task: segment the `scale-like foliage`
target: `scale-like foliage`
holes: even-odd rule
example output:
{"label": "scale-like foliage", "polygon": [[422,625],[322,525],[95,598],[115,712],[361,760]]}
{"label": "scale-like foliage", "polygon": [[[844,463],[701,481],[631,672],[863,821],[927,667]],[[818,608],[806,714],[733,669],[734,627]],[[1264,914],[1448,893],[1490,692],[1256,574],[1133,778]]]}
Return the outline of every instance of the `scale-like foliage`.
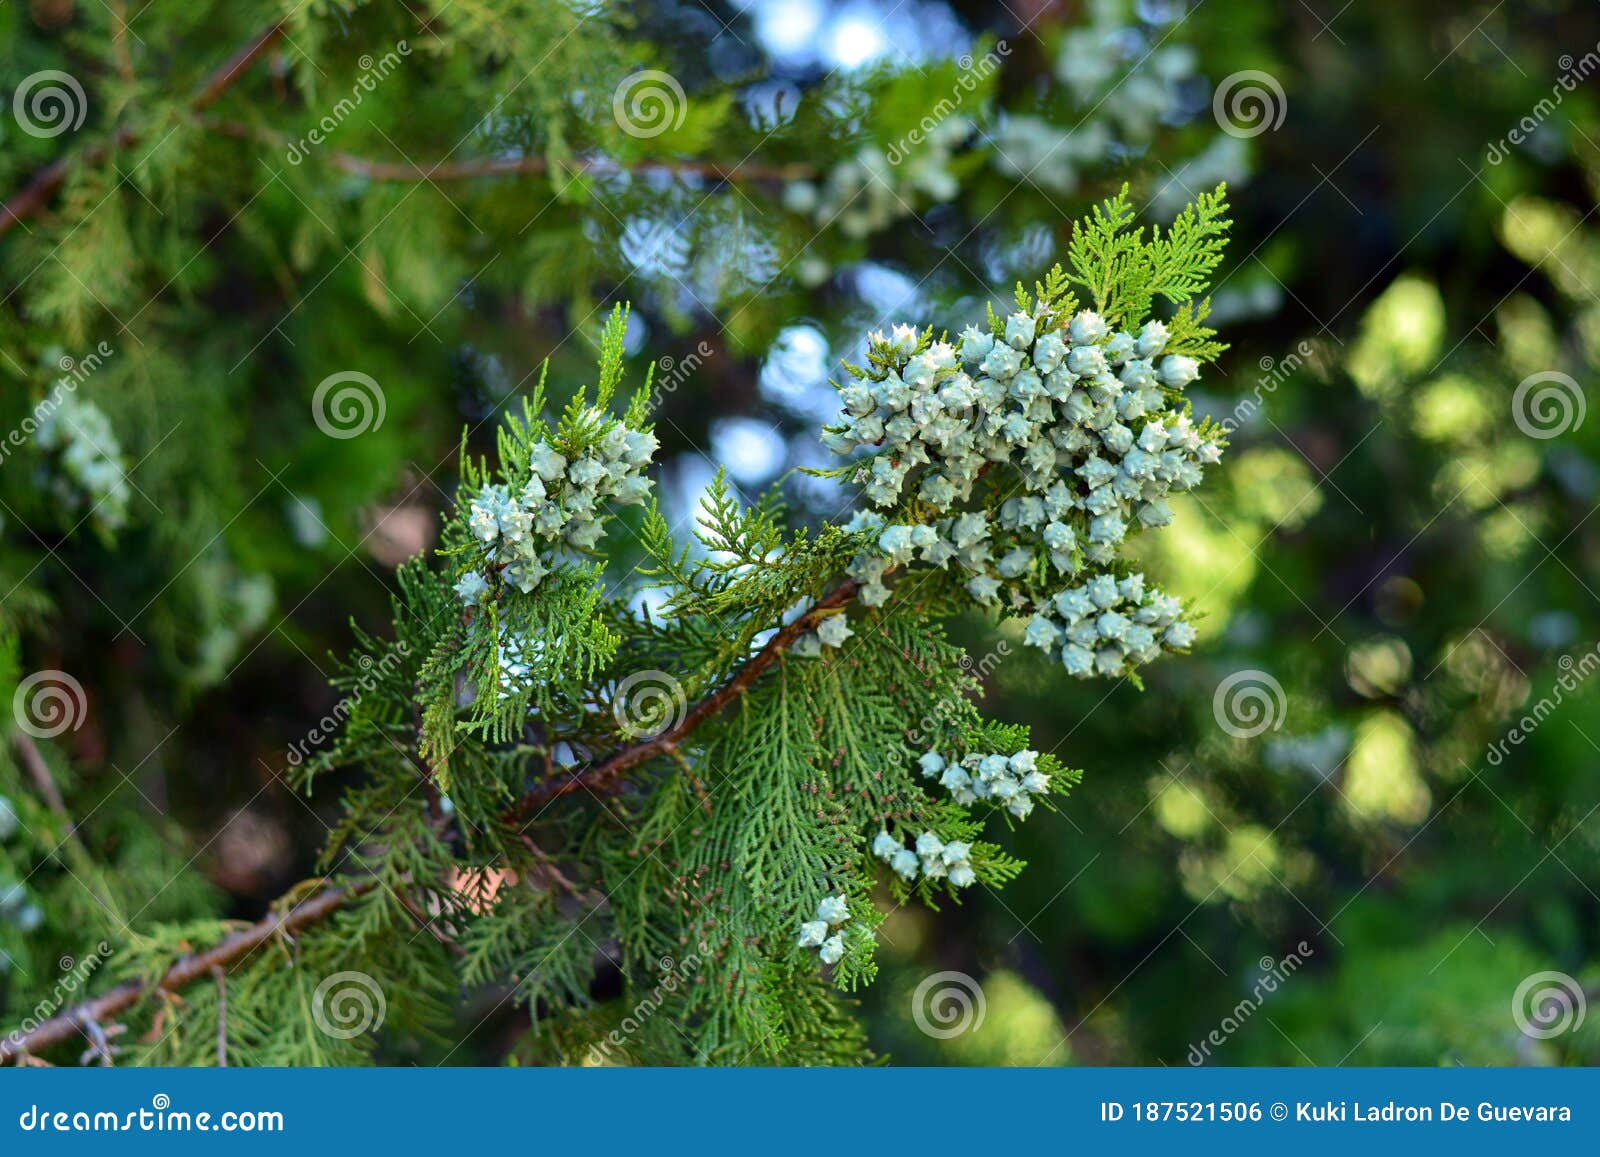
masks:
{"label": "scale-like foliage", "polygon": [[[525,1061],[847,1063],[868,1058],[848,995],[875,978],[876,931],[895,906],[959,903],[966,888],[1002,889],[1024,866],[1004,848],[1010,826],[1075,787],[1079,773],[1029,748],[1026,730],[982,718],[973,662],[945,636],[940,620],[970,605],[961,567],[869,564],[899,524],[936,523],[943,509],[909,490],[882,514],[795,530],[775,492],[745,503],[719,474],[707,491],[691,543],[675,540],[641,473],[655,447],[648,416],[649,380],[619,410],[626,314],[615,309],[602,335],[597,379],[550,415],[543,376],[500,429],[493,463],[463,453],[454,507],[432,556],[398,570],[391,640],[365,634],[336,678],[338,737],[303,761],[308,784],[354,770],[321,864],[344,892],[332,920],[268,938],[222,982],[179,1001],[148,1002],[133,1020],[146,1061],[208,1064],[221,1019],[230,1063],[343,1063],[362,1059],[371,1042],[328,1035],[318,978],[359,971],[389,998],[384,1031],[397,1041],[426,1042],[461,989],[489,1014],[507,1002],[524,1005],[533,1025],[515,1053]],[[1133,325],[1157,297],[1185,308],[1218,260],[1224,208],[1220,191],[1147,240],[1120,195],[1078,226],[1069,264],[1017,298],[1019,316],[990,319],[988,345],[1066,345],[1097,350],[1111,332],[1094,314],[1079,313],[1070,285],[1082,285],[1106,317]],[[1010,475],[1009,450],[996,450],[966,517],[1004,520],[1019,489],[1052,486],[1077,533],[1090,534],[1092,468],[1071,465],[1078,438],[1053,474]],[[1031,558],[1004,614],[1047,603],[1061,567],[1141,594],[1126,564],[1104,549]],[[933,330],[898,328],[849,373],[862,391],[917,380],[916,359],[954,356]],[[123,956],[119,973],[153,984],[176,953],[222,930],[213,924],[157,928]],[[643,560],[626,569],[604,547],[619,506],[643,504]],[[996,426],[1012,403],[997,393],[958,412],[971,431]],[[1211,349],[1208,332],[1174,319],[1171,340],[1200,355]],[[1128,438],[1173,420],[1165,409],[1130,411]],[[835,475],[852,480],[866,473],[860,458]],[[319,894],[309,884],[280,907]],[[1159,396],[1179,402],[1177,378]]]}

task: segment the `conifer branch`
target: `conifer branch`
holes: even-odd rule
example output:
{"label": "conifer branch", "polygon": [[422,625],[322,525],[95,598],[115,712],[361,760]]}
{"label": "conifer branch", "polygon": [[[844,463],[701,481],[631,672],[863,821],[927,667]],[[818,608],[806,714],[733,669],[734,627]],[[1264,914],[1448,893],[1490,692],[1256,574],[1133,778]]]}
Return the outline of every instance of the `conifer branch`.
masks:
{"label": "conifer branch", "polygon": [[0,1064],[60,1043],[80,1034],[91,1036],[90,1026],[98,1026],[151,994],[175,992],[248,955],[278,935],[286,935],[323,920],[377,884],[368,881],[326,888],[282,913],[275,912],[255,924],[231,933],[213,947],[181,957],[152,985],[140,979],[125,980],[98,997],[73,1005],[25,1032],[13,1032],[0,1039]]}
{"label": "conifer branch", "polygon": [[[1200,304],[1165,321],[1145,318],[1154,297],[1186,304],[1219,256],[1225,208],[1220,188],[1164,234],[1134,229],[1125,191],[1077,228],[1069,263],[954,344],[903,323],[869,335],[867,368],[852,366],[824,444],[848,465],[815,474],[858,483],[868,504],[845,525],[787,534],[779,489],[747,506],[719,472],[702,504],[696,558],[652,502],[641,537],[670,613],[639,622],[605,605],[603,538],[609,510],[649,499],[648,465],[660,444],[648,422],[653,375],[619,416],[610,409],[625,368],[627,311],[614,308],[600,344],[599,377],[548,419],[544,377],[497,434],[498,468],[463,452],[462,487],[432,555],[398,568],[392,647],[357,627],[358,654],[334,682],[351,693],[342,736],[307,772],[361,766],[373,781],[351,793],[326,855],[389,868],[307,882],[254,925],[205,923],[216,939],[173,924],[104,981],[110,989],[0,1040],[0,1063],[86,1037],[91,1056],[112,1064],[114,1037],[149,1022],[139,1058],[181,1058],[223,1064],[324,1061],[326,1049],[289,1031],[257,1033],[283,1003],[271,967],[341,959],[358,947],[405,994],[420,1026],[444,1022],[458,987],[517,982],[511,991],[535,1017],[588,1003],[596,990],[591,938],[572,935],[600,910],[625,993],[692,941],[725,965],[728,982],[685,991],[681,1032],[637,1047],[698,1060],[771,1055],[774,1039],[796,1064],[861,1059],[867,1048],[834,995],[872,980],[883,865],[896,903],[1007,883],[1023,864],[981,836],[991,814],[1019,818],[1075,785],[1078,775],[1030,746],[1026,729],[986,721],[971,699],[978,680],[937,621],[973,604],[1030,620],[1025,637],[1075,676],[1116,675],[1195,641],[1181,602],[1129,572],[1115,549],[1129,533],[1171,522],[1164,495],[1193,488],[1225,444],[1213,425],[1194,423],[1181,392],[1215,348]],[[323,161],[376,180],[627,171],[605,155],[393,165],[326,150]],[[587,805],[550,827],[550,855],[522,831],[565,795],[613,796],[636,782],[627,825]],[[178,1010],[208,975],[218,983],[216,1021],[181,1042],[161,1025]],[[707,760],[738,769],[748,803],[714,807],[693,764]],[[218,153],[264,153],[274,130],[191,114],[198,129],[240,139]],[[890,602],[888,575],[916,563],[927,593]],[[414,949],[413,920],[464,962],[456,969]],[[480,818],[498,819],[488,852],[455,853]],[[597,681],[632,671],[615,689],[618,734],[595,699]],[[218,92],[264,50],[258,41],[221,70]],[[285,961],[273,951],[320,921],[329,925]],[[587,747],[578,767],[552,767],[551,749]],[[1101,312],[1079,308],[1070,283],[1087,286]],[[593,713],[565,736],[549,721]],[[630,729],[625,704],[660,733]],[[216,98],[210,85],[188,99],[200,108]],[[404,916],[375,899],[392,890]]]}
{"label": "conifer branch", "polygon": [[[65,181],[72,166],[79,162],[96,163],[115,150],[128,147],[138,140],[138,132],[129,126],[117,130],[107,139],[90,146],[77,155],[59,158],[38,171],[22,191],[0,205],[0,236],[4,236],[16,224],[40,211]],[[210,74],[191,99],[190,110],[197,113],[211,106],[284,34],[285,24],[281,21],[266,29]]]}
{"label": "conifer branch", "polygon": [[725,684],[694,706],[677,726],[643,742],[624,748],[598,764],[545,783],[523,797],[504,818],[515,823],[550,801],[580,790],[602,793],[612,791],[623,773],[647,759],[670,752],[703,723],[743,694],[780,656],[827,613],[851,602],[859,591],[859,584],[848,579],[807,612],[783,627]]}
{"label": "conifer branch", "polygon": [[[231,933],[214,947],[179,958],[153,986],[141,980],[125,981],[99,996],[66,1009],[26,1032],[15,1032],[0,1039],[0,1064],[15,1061],[83,1033],[156,993],[171,993],[209,976],[221,984],[227,967],[278,935],[293,933],[328,918],[358,896],[376,886],[375,882],[363,882],[326,888],[282,914],[275,913],[246,928]],[[690,710],[678,725],[650,739],[623,749],[598,765],[545,784],[524,796],[503,818],[516,823],[544,804],[579,790],[613,792],[625,771],[657,755],[668,754],[697,728],[746,692],[766,670],[825,614],[851,602],[860,586],[848,579],[807,612],[781,628],[729,681]],[[556,872],[555,878],[571,890],[572,884]],[[219,1027],[219,1050],[226,1046]]]}

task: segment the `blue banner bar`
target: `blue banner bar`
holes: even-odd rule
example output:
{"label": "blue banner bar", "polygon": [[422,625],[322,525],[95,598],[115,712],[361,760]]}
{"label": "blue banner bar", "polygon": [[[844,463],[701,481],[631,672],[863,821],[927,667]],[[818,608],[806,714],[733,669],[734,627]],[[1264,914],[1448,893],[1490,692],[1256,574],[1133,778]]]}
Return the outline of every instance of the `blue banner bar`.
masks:
{"label": "blue banner bar", "polygon": [[794,1152],[826,1157],[885,1147],[961,1155],[1028,1143],[1049,1154],[1102,1143],[1127,1153],[1238,1152],[1241,1144],[1283,1145],[1293,1154],[1414,1151],[1443,1144],[1504,1153],[1506,1145],[1583,1145],[1589,1153],[1600,1139],[1600,1076],[1597,1070],[1367,1069],[1198,1069],[545,1070],[456,1068],[364,1070],[8,1070],[0,1074],[0,1154],[86,1150],[172,1153],[194,1149],[319,1152],[347,1144],[397,1146],[396,1152],[505,1143],[535,1153],[582,1145],[585,1152]]}

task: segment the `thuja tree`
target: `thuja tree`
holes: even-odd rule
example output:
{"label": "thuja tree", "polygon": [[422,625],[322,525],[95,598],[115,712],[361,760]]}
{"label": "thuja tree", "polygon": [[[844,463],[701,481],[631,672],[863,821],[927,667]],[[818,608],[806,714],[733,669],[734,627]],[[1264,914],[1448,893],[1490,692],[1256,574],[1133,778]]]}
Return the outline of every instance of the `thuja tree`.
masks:
{"label": "thuja tree", "polygon": [[[718,480],[685,538],[650,495],[652,382],[624,385],[624,311],[611,315],[595,380],[552,407],[543,380],[502,427],[492,459],[462,453],[460,485],[438,550],[399,569],[392,637],[363,637],[342,673],[338,736],[325,749],[295,748],[308,788],[337,768],[359,767],[319,877],[286,896],[266,921],[242,928],[211,921],[157,924],[109,950],[98,995],[6,1037],[2,1055],[29,1058],[86,1035],[91,1055],[163,1063],[323,1063],[403,1056],[433,1038],[459,1049],[462,1000],[470,1023],[509,1001],[526,1006],[534,1026],[512,1050],[525,1061],[852,1063],[869,1055],[847,995],[874,977],[875,930],[895,905],[959,903],[968,888],[1001,888],[1024,867],[1005,850],[1007,828],[1072,789],[1079,774],[974,707],[970,664],[939,624],[974,605],[1015,620],[1067,677],[1122,676],[1194,639],[1182,604],[1151,586],[1123,550],[1128,539],[1171,521],[1166,495],[1195,487],[1224,446],[1218,428],[1192,421],[1182,390],[1219,351],[1200,296],[1220,257],[1227,222],[1220,188],[1161,230],[1136,228],[1126,196],[1113,198],[1076,226],[1065,264],[1016,294],[1014,308],[954,330],[900,325],[869,335],[865,364],[844,367],[839,420],[823,433],[859,503],[847,519],[793,528],[774,495],[745,506]],[[617,567],[605,545],[637,535],[644,561]]]}

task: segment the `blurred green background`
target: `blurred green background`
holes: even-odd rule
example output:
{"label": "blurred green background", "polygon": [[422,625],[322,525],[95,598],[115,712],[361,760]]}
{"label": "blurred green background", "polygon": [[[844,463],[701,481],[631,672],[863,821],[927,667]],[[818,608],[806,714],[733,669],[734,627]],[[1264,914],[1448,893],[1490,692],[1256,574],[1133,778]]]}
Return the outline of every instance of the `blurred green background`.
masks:
{"label": "blurred green background", "polygon": [[[1508,1064],[1600,1061],[1600,1017],[1579,1014],[1600,992],[1600,522],[1600,415],[1586,413],[1600,356],[1600,11],[1591,3],[1379,2],[774,0],[607,5],[155,4],[144,14],[70,0],[19,0],[0,11],[5,91],[46,68],[80,77],[88,110],[82,126],[44,137],[4,122],[0,188],[10,198],[63,158],[68,178],[0,240],[0,417],[11,430],[67,367],[106,341],[113,350],[77,390],[108,417],[128,488],[108,505],[61,448],[29,443],[0,466],[6,688],[43,666],[73,672],[93,709],[59,769],[91,850],[118,874],[115,920],[249,915],[309,871],[337,793],[297,796],[285,752],[336,700],[324,677],[357,623],[382,630],[393,566],[431,542],[466,423],[475,449],[546,356],[557,394],[585,379],[605,309],[631,300],[634,373],[657,365],[663,494],[681,519],[721,464],[747,496],[781,479],[797,521],[835,514],[840,496],[789,471],[822,461],[816,429],[835,412],[828,377],[877,324],[973,318],[1054,260],[1071,219],[1125,180],[1157,221],[1218,180],[1229,181],[1236,236],[1212,302],[1228,351],[1191,391],[1197,410],[1236,425],[1230,452],[1145,551],[1152,575],[1204,612],[1193,655],[1157,664],[1143,689],[1062,678],[1014,633],[974,620],[958,633],[988,673],[986,707],[1086,774],[1062,815],[1039,814],[1009,838],[1031,867],[1014,886],[938,914],[900,910],[884,928],[881,981],[862,996],[875,1044],[901,1064]],[[33,832],[0,844],[0,872],[25,882],[1,931],[3,1007],[31,1007],[25,975],[109,918],[66,865],[39,866],[51,827],[12,767],[0,787]],[[309,417],[317,383],[354,369],[382,383],[384,421],[356,439],[326,438]],[[682,101],[660,133],[629,132],[613,96],[639,66],[669,74]],[[982,995],[947,1035],[917,1028],[918,986],[942,971],[970,976]],[[288,33],[214,102],[196,97],[229,53],[289,11]],[[408,50],[299,162],[291,147],[404,40]],[[492,1063],[518,1025],[490,1022],[456,1058]],[[408,173],[445,158],[476,172]]]}

